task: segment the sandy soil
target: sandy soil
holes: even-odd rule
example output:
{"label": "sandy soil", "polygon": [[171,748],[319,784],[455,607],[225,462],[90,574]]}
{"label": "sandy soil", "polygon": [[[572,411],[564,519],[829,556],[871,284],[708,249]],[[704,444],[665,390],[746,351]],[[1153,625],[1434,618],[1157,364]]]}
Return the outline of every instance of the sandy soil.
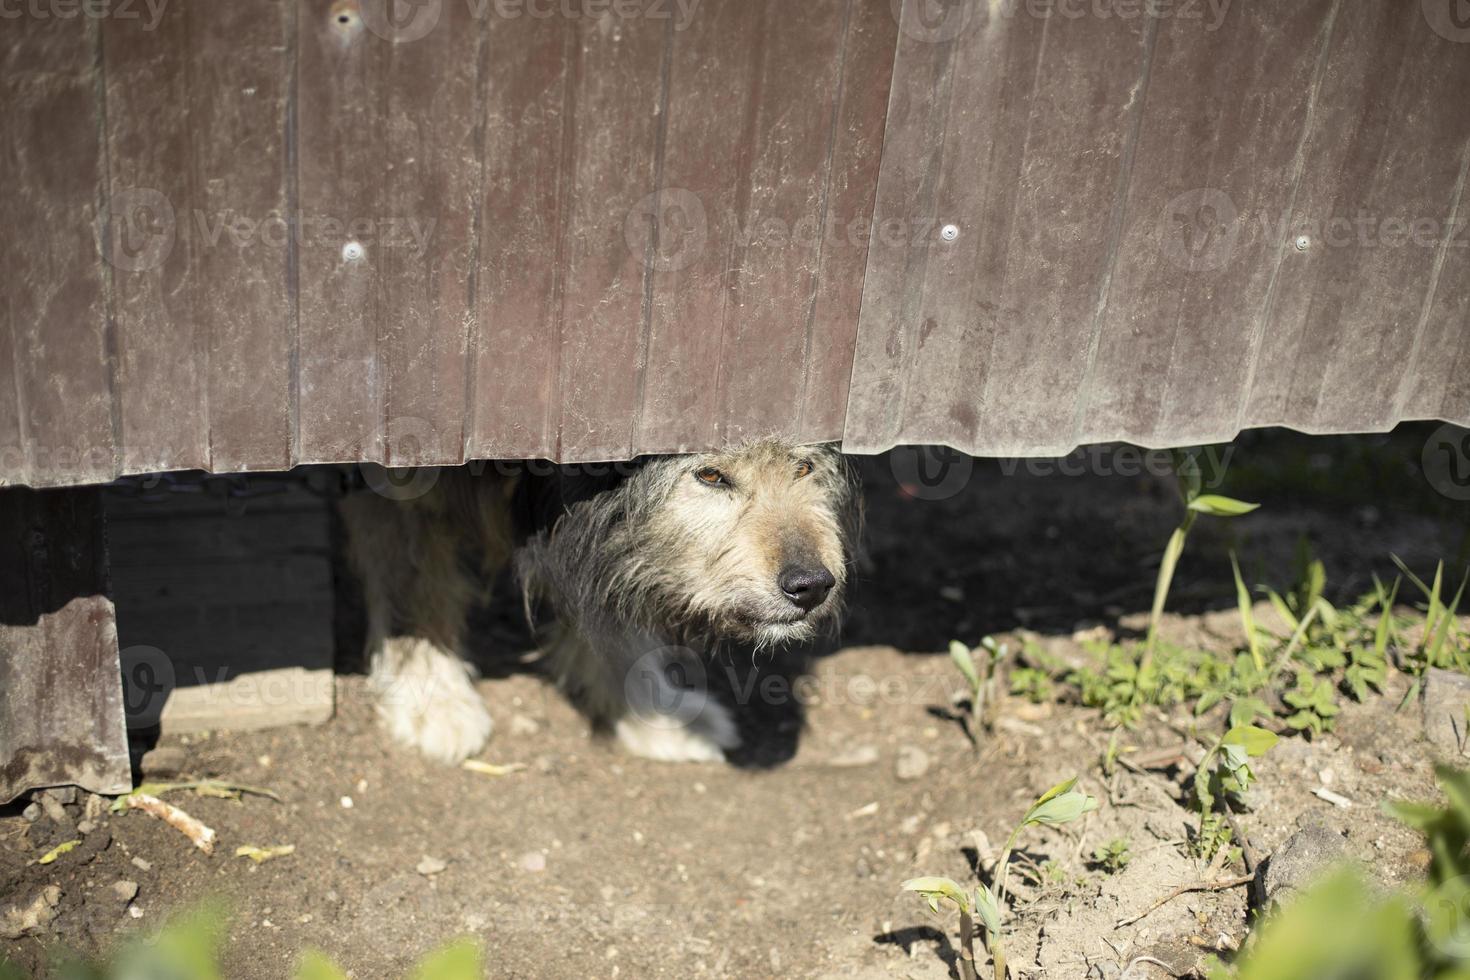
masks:
{"label": "sandy soil", "polygon": [[[1157,556],[1178,512],[1168,480],[1155,476],[1035,476],[984,463],[946,499],[914,499],[905,462],[885,457],[863,462],[868,501],[867,553],[842,641],[812,658],[711,666],[711,681],[739,706],[748,744],[732,765],[663,765],[627,757],[599,738],[538,674],[511,601],[482,615],[478,631],[490,656],[482,691],[498,723],[484,760],[527,767],[500,778],[426,763],[380,738],[361,676],[339,677],[337,717],[322,728],[164,738],[149,756],[147,778],[218,777],[272,788],[282,800],[170,797],[220,835],[212,857],[146,814],[96,815],[81,847],[44,867],[33,862],[89,816],[83,796],[58,820],[0,810],[0,906],[59,885],[58,917],[41,934],[0,943],[0,953],[38,973],[54,946],[93,951],[210,896],[230,907],[226,975],[240,979],[287,977],[303,948],[324,949],[357,978],[398,977],[425,951],[459,934],[480,937],[492,976],[939,977],[954,976],[953,922],[932,915],[898,883],[919,873],[972,881],[1035,794],[1074,774],[1102,807],[1078,825],[1025,838],[1010,949],[1018,977],[1114,977],[1144,954],[1184,974],[1210,949],[1236,945],[1248,930],[1246,887],[1182,896],[1130,926],[1113,927],[1181,884],[1239,873],[1199,866],[1185,843],[1195,821],[1177,799],[1175,768],[1101,775],[1109,732],[1094,710],[1006,700],[996,732],[975,749],[949,713],[960,679],[941,652],[949,641],[1024,630],[1062,657],[1082,656],[1083,637],[1134,635],[1149,598]],[[1357,594],[1395,552],[1420,567],[1455,556],[1465,525],[1417,490],[1304,504],[1301,479],[1282,479],[1261,514],[1236,522],[1201,522],[1177,579],[1169,635],[1219,651],[1238,641],[1226,547],[1237,548],[1254,577],[1285,584],[1299,536],[1327,563],[1333,598]],[[1345,836],[1346,849],[1387,881],[1413,874],[1424,858],[1415,837],[1378,813],[1380,800],[1432,796],[1431,756],[1416,709],[1394,712],[1408,681],[1395,673],[1384,698],[1346,709],[1335,735],[1284,741],[1260,766],[1261,784],[1240,826],[1264,855],[1311,820]],[[1143,753],[1178,745],[1187,758],[1184,711],[1151,714],[1120,742]],[[1282,477],[1271,462],[1299,452],[1289,440],[1245,446],[1241,486]],[[1135,859],[1117,876],[1089,868],[1091,849],[1115,837],[1128,837]],[[295,845],[295,853],[258,865],[232,855],[238,845]],[[1388,486],[1398,479],[1398,442],[1377,443]],[[1312,793],[1324,786],[1353,802],[1344,810]],[[1166,976],[1161,966],[1139,962],[1128,977]],[[121,879],[139,885],[130,904],[112,891]]]}

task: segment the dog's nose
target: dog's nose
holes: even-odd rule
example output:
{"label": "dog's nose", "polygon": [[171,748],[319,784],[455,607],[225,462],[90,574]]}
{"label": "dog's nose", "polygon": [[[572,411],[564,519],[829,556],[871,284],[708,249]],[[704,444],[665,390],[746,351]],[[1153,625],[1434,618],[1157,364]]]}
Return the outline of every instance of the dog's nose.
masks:
{"label": "dog's nose", "polygon": [[788,599],[803,610],[810,611],[822,603],[835,584],[835,578],[827,568],[821,565],[813,567],[788,566],[778,574],[778,584]]}

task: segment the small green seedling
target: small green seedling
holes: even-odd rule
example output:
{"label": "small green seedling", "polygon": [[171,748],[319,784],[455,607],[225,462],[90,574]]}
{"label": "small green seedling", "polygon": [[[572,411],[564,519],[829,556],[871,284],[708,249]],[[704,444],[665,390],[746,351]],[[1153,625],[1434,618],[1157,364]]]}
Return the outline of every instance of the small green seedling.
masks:
{"label": "small green seedling", "polygon": [[1294,711],[1284,720],[1294,730],[1320,735],[1333,729],[1340,708],[1337,704],[1333,685],[1329,680],[1318,677],[1306,670],[1299,670],[1296,675],[1295,686],[1282,694],[1283,701]]}
{"label": "small green seedling", "polygon": [[1130,845],[1126,838],[1116,838],[1094,849],[1091,856],[1093,866],[1110,875],[1116,874],[1125,868],[1131,860]]}
{"label": "small green seedling", "polygon": [[1277,743],[1279,737],[1271,731],[1251,725],[1234,727],[1219,738],[1201,761],[1194,782],[1195,795],[1201,820],[1201,827],[1196,848],[1203,858],[1210,859],[1232,839],[1224,808],[1241,799],[1256,779],[1249,760],[1261,757]]}
{"label": "small green seedling", "polygon": [[1054,694],[1053,678],[1046,672],[1035,668],[1019,668],[1010,672],[1010,689],[1012,694],[1024,698],[1034,704],[1042,704],[1051,700]]}
{"label": "small green seedling", "polygon": [[1254,620],[1251,596],[1244,582],[1236,555],[1231,550],[1230,557],[1236,589],[1238,608],[1247,639],[1248,649],[1254,664],[1259,671],[1265,671],[1265,663],[1261,652],[1258,632]]}
{"label": "small green seedling", "polygon": [[1146,671],[1153,661],[1158,629],[1174,573],[1189,533],[1200,514],[1226,518],[1242,516],[1259,509],[1259,504],[1249,503],[1222,496],[1202,493],[1202,477],[1197,457],[1193,453],[1176,450],[1173,455],[1179,490],[1185,506],[1185,515],[1167,543],[1158,573],[1141,669]]}
{"label": "small green seedling", "polygon": [[1432,667],[1470,671],[1470,653],[1463,648],[1456,618],[1459,605],[1470,582],[1469,568],[1452,600],[1447,605],[1441,597],[1444,580],[1444,562],[1439,561],[1432,584],[1427,584],[1412,572],[1396,554],[1392,559],[1402,572],[1425,597],[1425,621],[1423,638],[1419,649],[1414,656],[1421,673],[1424,668]]}
{"label": "small green seedling", "polygon": [[921,877],[902,882],[903,890],[915,892],[927,901],[932,911],[939,912],[941,902],[950,902],[960,912],[960,980],[976,980],[974,945],[975,915],[979,917],[984,930],[984,941],[992,960],[995,980],[1003,980],[1007,976],[1002,919],[1006,895],[1006,876],[1016,841],[1021,832],[1030,826],[1059,826],[1073,822],[1098,807],[1096,799],[1073,789],[1078,781],[1076,777],[1053,787],[1035,801],[1009,836],[995,868],[990,887],[981,883],[970,893],[952,879],[941,877]]}
{"label": "small green seedling", "polygon": [[985,726],[986,696],[999,662],[1008,655],[1007,644],[998,643],[990,636],[982,640],[981,647],[985,654],[983,666],[977,665],[973,649],[958,641],[952,641],[949,650],[951,659],[960,671],[966,682],[970,710],[965,725],[973,743],[978,749],[982,730]]}
{"label": "small green seedling", "polygon": [[1132,861],[1134,856],[1129,852],[1129,844],[1126,837],[1114,837],[1099,848],[1092,848],[1092,867],[1099,868],[1109,874],[1115,874],[1127,867],[1127,862]]}

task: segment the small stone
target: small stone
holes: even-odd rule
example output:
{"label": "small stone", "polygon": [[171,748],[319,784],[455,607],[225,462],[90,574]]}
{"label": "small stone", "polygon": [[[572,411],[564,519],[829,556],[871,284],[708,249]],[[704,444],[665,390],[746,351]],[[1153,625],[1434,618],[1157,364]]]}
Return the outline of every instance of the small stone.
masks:
{"label": "small stone", "polygon": [[42,808],[37,802],[30,802],[22,811],[22,817],[29,823],[35,823],[42,816]]}
{"label": "small stone", "polygon": [[520,714],[516,714],[511,717],[509,727],[512,735],[523,736],[529,736],[537,734],[540,730],[540,724],[534,719],[528,716]]}
{"label": "small stone", "polygon": [[417,873],[426,877],[431,877],[444,871],[447,867],[447,863],[443,860],[429,856],[424,856],[416,867]]}
{"label": "small stone", "polygon": [[60,799],[49,790],[38,795],[38,801],[46,815],[57,824],[67,827],[71,826],[72,822]]}
{"label": "small stone", "polygon": [[78,833],[84,836],[92,833],[96,828],[96,824],[91,820],[87,819],[83,819],[75,826]]}
{"label": "small stone", "polygon": [[140,870],[147,872],[152,870],[152,863],[141,857],[134,856],[131,860],[131,863]]}
{"label": "small stone", "polygon": [[874,745],[861,745],[849,749],[829,759],[829,765],[836,768],[855,768],[871,765],[877,762],[879,758],[879,751]]}
{"label": "small stone", "polygon": [[546,866],[546,859],[545,855],[538,851],[533,851],[525,854],[520,858],[520,867],[524,870],[531,872],[541,872],[545,870]]}
{"label": "small stone", "polygon": [[899,749],[896,764],[896,774],[898,779],[902,781],[913,781],[921,778],[929,771],[931,764],[929,755],[917,746],[907,745]]}
{"label": "small stone", "polygon": [[1437,668],[1431,668],[1425,673],[1421,699],[1425,735],[1440,751],[1454,758],[1460,758],[1470,746],[1470,723],[1467,719],[1467,710],[1470,706],[1470,677],[1454,672]]}
{"label": "small stone", "polygon": [[139,887],[137,883],[129,880],[121,880],[114,883],[112,887],[112,891],[116,899],[125,904],[131,902],[137,895],[139,891]]}
{"label": "small stone", "polygon": [[1263,903],[1281,903],[1314,884],[1345,853],[1345,843],[1342,836],[1312,821],[1304,826],[1284,842],[1266,861],[1257,880]]}
{"label": "small stone", "polygon": [[0,908],[0,938],[15,940],[25,935],[38,932],[44,929],[57,917],[56,909],[62,893],[59,886],[49,885],[44,888],[28,902]]}
{"label": "small stone", "polygon": [[351,796],[345,796],[345,795],[340,798],[340,806],[344,809],[352,809],[354,806],[354,802]]}
{"label": "small stone", "polygon": [[128,914],[131,918],[138,919],[143,918],[143,910],[135,904],[128,906]]}

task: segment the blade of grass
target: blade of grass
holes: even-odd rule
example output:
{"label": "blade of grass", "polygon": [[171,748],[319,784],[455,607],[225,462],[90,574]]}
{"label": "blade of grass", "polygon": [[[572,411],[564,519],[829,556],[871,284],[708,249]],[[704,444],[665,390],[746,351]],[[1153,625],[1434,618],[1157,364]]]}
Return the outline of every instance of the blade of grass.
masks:
{"label": "blade of grass", "polygon": [[1172,533],[1163,555],[1156,583],[1144,655],[1140,664],[1140,673],[1152,664],[1160,621],[1177,563],[1182,554],[1187,536],[1197,516],[1196,512],[1189,511],[1182,522]]}
{"label": "blade of grass", "polygon": [[1235,553],[1231,551],[1230,556],[1237,594],[1237,600],[1243,627],[1247,637],[1248,648],[1258,671],[1264,672],[1265,666],[1261,652],[1252,611],[1251,595],[1245,585]]}

